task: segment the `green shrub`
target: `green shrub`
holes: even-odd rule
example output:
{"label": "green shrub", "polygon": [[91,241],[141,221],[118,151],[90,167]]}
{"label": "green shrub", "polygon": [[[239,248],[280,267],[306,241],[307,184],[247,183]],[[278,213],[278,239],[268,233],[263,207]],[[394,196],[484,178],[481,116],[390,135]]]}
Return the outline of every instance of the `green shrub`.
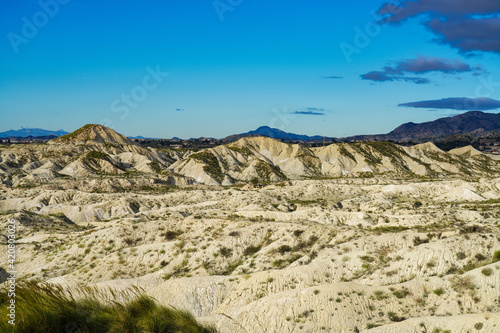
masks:
{"label": "green shrub", "polygon": [[486,268],[482,269],[481,273],[486,276],[491,276],[493,272],[494,271],[490,268]]}
{"label": "green shrub", "polygon": [[105,153],[97,151],[90,151],[86,154],[85,158],[86,160],[90,160],[101,159],[108,160],[109,158],[109,156]]}
{"label": "green shrub", "polygon": [[369,256],[362,256],[359,258],[363,261],[368,262],[370,263],[375,261],[375,259],[373,257]]}
{"label": "green shrub", "polygon": [[469,276],[457,276],[451,279],[451,288],[458,292],[471,291],[475,289],[476,289],[476,285],[473,282],[471,277]]}
{"label": "green shrub", "polygon": [[170,241],[174,240],[183,233],[182,231],[178,230],[170,230],[160,234],[160,236],[164,237],[166,240]]}
{"label": "green shrub", "polygon": [[493,259],[492,262],[496,262],[500,261],[500,249],[499,251],[495,251],[493,255]]}
{"label": "green shrub", "polygon": [[244,251],[244,255],[249,256],[250,256],[256,253],[261,250],[261,245],[253,246],[255,245],[249,245]]}
{"label": "green shrub", "polygon": [[387,314],[390,320],[394,322],[399,322],[405,320],[406,318],[398,316],[396,313],[392,312],[388,312],[388,314]]}
{"label": "green shrub", "polygon": [[394,296],[398,298],[398,299],[405,298],[407,295],[412,294],[406,289],[403,289],[399,290],[395,290],[392,292]]}
{"label": "green shrub", "polygon": [[377,290],[373,292],[374,295],[377,300],[383,300],[389,297],[384,293],[384,292],[380,290]]}
{"label": "green shrub", "polygon": [[479,261],[483,261],[487,259],[488,258],[484,255],[480,253],[477,253],[475,256],[476,260]]}
{"label": "green shrub", "polygon": [[223,247],[220,248],[219,252],[222,256],[226,257],[226,258],[231,256],[232,254],[232,249],[228,248],[223,246]]}
{"label": "green shrub", "polygon": [[444,294],[444,290],[443,288],[440,288],[436,289],[432,292],[438,296],[442,296],[440,295]]}
{"label": "green shrub", "polygon": [[283,255],[284,253],[289,252],[293,249],[290,246],[286,245],[282,245],[278,248],[278,252]]}

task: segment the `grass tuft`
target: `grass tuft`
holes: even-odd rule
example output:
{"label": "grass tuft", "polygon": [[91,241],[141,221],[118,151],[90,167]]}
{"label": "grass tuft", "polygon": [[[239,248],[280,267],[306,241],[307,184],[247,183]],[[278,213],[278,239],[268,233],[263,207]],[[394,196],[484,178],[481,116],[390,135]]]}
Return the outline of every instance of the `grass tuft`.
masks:
{"label": "grass tuft", "polygon": [[[75,332],[88,333],[121,332],[125,333],[140,332],[175,333],[179,332],[194,333],[213,333],[217,332],[215,328],[201,325],[190,313],[158,305],[151,297],[144,295],[140,289],[134,288],[123,291],[117,291],[110,288],[105,291],[83,286],[69,290],[64,290],[61,286],[44,283],[39,285],[32,282],[21,282],[16,287],[16,325],[12,326],[5,320],[0,322],[0,332],[26,333],[35,332]],[[0,316],[7,318],[7,306],[10,301],[7,293],[4,289],[0,294]]]}

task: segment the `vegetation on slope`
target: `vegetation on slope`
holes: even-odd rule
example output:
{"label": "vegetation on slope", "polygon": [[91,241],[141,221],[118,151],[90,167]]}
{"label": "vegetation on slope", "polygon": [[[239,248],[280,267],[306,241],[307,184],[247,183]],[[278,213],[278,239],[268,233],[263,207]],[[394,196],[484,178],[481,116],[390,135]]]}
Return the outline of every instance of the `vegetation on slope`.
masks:
{"label": "vegetation on slope", "polygon": [[240,148],[235,146],[227,146],[227,148],[231,150],[239,153],[245,156],[250,156],[252,154],[251,150],[245,147],[244,148]]}
{"label": "vegetation on slope", "polygon": [[105,153],[98,151],[90,151],[85,155],[84,160],[87,161],[94,161],[100,159],[109,161],[109,155]]}
{"label": "vegetation on slope", "polygon": [[[127,333],[138,332],[207,333],[216,332],[215,328],[199,324],[193,316],[187,312],[173,309],[158,305],[152,298],[141,293],[139,289],[130,289],[123,292],[117,292],[110,289],[107,293],[88,287],[81,287],[75,291],[65,290],[60,286],[47,284],[36,285],[30,282],[23,282],[16,286],[16,318],[14,327],[5,320],[0,321],[0,331],[25,333],[38,332],[50,333],[55,332],[76,332],[87,333],[114,332]],[[11,303],[6,290],[0,292],[0,315],[6,319],[8,311],[7,306]],[[119,299],[128,299],[128,302],[120,302]]]}
{"label": "vegetation on slope", "polygon": [[205,172],[213,178],[221,182],[224,180],[224,175],[220,166],[218,160],[211,152],[207,151],[203,151],[190,155],[190,157],[198,160],[204,163],[205,165],[203,168]]}
{"label": "vegetation on slope", "polygon": [[[96,124],[88,124],[70,133],[55,139],[55,141],[62,142],[69,142],[81,135],[84,134],[88,134],[89,131],[96,126],[100,126]],[[90,140],[89,136],[83,140],[86,141]]]}
{"label": "vegetation on slope", "polygon": [[272,176],[273,174],[281,178],[282,179],[287,179],[286,175],[283,173],[279,167],[263,161],[258,161],[257,166],[256,164],[255,169],[258,175],[262,180],[266,182],[270,182],[272,180]]}

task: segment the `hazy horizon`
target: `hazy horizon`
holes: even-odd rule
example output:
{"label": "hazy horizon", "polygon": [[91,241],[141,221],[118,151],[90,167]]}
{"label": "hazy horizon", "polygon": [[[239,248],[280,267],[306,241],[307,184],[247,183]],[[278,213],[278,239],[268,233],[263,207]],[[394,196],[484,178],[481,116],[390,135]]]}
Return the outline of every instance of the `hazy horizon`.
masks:
{"label": "hazy horizon", "polygon": [[[145,135],[140,134],[138,135],[129,135],[125,133],[119,133],[132,138],[139,137],[148,138],[163,139],[167,139],[178,138],[186,140],[193,138],[198,138],[203,137],[208,138],[223,139],[228,136],[233,135],[244,134],[248,132],[257,130],[261,127],[270,127],[266,125],[262,125],[257,128],[245,130],[244,132],[238,133],[232,133],[225,135],[221,137],[211,137],[203,135],[203,133],[199,133],[199,135],[190,137],[167,136],[161,137],[156,137],[145,134]],[[9,131],[32,130],[45,130],[54,132],[61,131],[65,131],[70,133],[85,125],[69,130],[63,129],[55,129],[31,127],[22,127],[17,130],[12,128],[8,130],[1,132],[2,133]],[[320,134],[308,133],[295,133],[283,131],[287,133],[299,135],[316,136]],[[386,133],[358,133],[352,136],[359,135],[369,135],[386,134],[393,130],[394,128]],[[500,114],[500,113],[483,111],[482,112],[494,114]],[[330,135],[325,135],[323,136],[328,137],[343,138]],[[271,129],[277,129],[276,127]]]}

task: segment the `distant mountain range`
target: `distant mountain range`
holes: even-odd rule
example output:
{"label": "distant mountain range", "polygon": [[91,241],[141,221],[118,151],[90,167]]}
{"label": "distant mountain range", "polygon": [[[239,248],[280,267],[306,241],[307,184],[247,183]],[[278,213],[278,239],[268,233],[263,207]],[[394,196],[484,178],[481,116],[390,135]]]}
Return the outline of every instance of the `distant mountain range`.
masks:
{"label": "distant mountain range", "polygon": [[398,127],[389,133],[378,135],[361,135],[343,138],[342,141],[385,141],[389,140],[396,141],[411,141],[416,139],[420,141],[424,139],[430,141],[452,135],[472,132],[477,131],[492,131],[500,129],[500,114],[486,113],[479,111],[470,111],[456,116],[441,118],[433,121],[416,124],[412,122],[406,123]]}
{"label": "distant mountain range", "polygon": [[331,141],[332,138],[328,137],[319,136],[319,135],[314,136],[302,135],[291,133],[285,132],[281,130],[275,128],[271,128],[267,126],[262,126],[257,129],[246,133],[238,134],[231,135],[223,139],[229,141],[236,141],[241,138],[246,137],[264,136],[276,139],[284,140],[301,141],[319,141],[325,139]]}
{"label": "distant mountain range", "polygon": [[56,136],[56,137],[68,134],[69,133],[65,131],[61,129],[61,130],[54,131],[41,129],[37,128],[22,128],[24,129],[16,130],[11,130],[3,132],[0,133],[0,137],[4,138],[11,137],[28,137],[33,136],[31,137],[52,136]]}
{"label": "distant mountain range", "polygon": [[[435,142],[446,141],[446,137],[475,132],[474,139],[481,137],[483,133],[500,130],[500,113],[487,113],[479,111],[470,111],[456,116],[441,118],[433,121],[416,124],[412,122],[403,124],[387,134],[371,135],[359,135],[338,139],[338,141],[377,141],[418,142],[431,141]],[[222,140],[232,142],[244,137],[264,136],[276,139],[283,140],[311,142],[320,142],[324,141],[331,142],[336,140],[336,138],[317,135],[313,136],[303,135],[285,132],[279,129],[273,128],[266,126],[261,126],[255,130],[244,133],[227,136]],[[35,128],[25,128],[27,129],[13,130],[0,133],[0,138],[15,137],[33,137],[62,136],[69,133],[63,130],[53,131]],[[459,138],[453,137],[453,141],[459,140],[466,141],[473,138],[469,135]],[[216,139],[200,137],[199,139],[215,140]],[[138,136],[137,138],[146,138]]]}

